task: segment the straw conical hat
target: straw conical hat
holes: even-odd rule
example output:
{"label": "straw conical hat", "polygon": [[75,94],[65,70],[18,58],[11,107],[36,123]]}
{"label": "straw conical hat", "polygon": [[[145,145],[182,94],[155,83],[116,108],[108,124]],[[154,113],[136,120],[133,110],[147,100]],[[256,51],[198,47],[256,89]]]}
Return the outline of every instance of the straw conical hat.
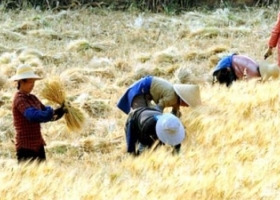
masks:
{"label": "straw conical hat", "polygon": [[12,79],[10,80],[16,81],[24,79],[33,79],[38,80],[42,79],[42,78],[35,74],[33,70],[30,65],[25,64],[21,64],[20,67],[19,65],[16,71],[16,74],[10,78]]}
{"label": "straw conical hat", "polygon": [[266,61],[263,61],[259,63],[259,68],[262,79],[263,81],[268,80],[271,76],[274,79],[279,77],[279,66],[278,68],[277,64],[271,64]]}
{"label": "straw conical hat", "polygon": [[186,103],[191,107],[195,107],[201,104],[200,91],[199,87],[198,85],[180,84],[174,84],[174,86],[173,87],[177,95]]}

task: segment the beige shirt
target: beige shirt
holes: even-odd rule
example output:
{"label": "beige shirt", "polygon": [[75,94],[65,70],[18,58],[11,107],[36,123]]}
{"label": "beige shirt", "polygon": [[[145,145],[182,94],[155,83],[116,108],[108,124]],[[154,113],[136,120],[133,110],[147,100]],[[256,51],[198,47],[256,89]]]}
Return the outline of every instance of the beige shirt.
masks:
{"label": "beige shirt", "polygon": [[178,100],[179,98],[175,92],[175,91],[172,84],[166,80],[158,77],[153,77],[150,90],[150,95],[151,93],[154,102],[158,105],[164,109],[166,107],[173,107],[173,110],[179,110],[179,105]]}

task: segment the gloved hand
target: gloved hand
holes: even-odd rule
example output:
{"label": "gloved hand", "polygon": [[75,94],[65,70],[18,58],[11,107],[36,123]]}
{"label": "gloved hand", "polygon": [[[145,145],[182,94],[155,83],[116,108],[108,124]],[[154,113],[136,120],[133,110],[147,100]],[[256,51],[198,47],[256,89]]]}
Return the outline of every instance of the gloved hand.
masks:
{"label": "gloved hand", "polygon": [[266,53],[264,55],[264,59],[266,59],[270,56],[272,55],[272,49],[270,46],[268,49],[267,47]]}
{"label": "gloved hand", "polygon": [[172,108],[171,114],[172,114],[179,118],[182,116],[181,112],[178,110],[173,110]]}
{"label": "gloved hand", "polygon": [[58,120],[64,116],[64,114],[68,112],[68,111],[64,106],[64,104],[62,104],[62,106],[54,110],[54,115],[53,119],[54,121]]}
{"label": "gloved hand", "polygon": [[177,144],[179,145],[175,145],[173,148],[172,154],[174,155],[178,155],[180,153],[181,145],[182,144]]}

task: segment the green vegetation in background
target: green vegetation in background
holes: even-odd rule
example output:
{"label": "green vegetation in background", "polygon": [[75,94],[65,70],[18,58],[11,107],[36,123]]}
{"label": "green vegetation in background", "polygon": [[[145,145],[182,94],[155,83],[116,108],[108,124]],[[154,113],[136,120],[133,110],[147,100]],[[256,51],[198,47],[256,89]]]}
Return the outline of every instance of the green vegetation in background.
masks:
{"label": "green vegetation in background", "polygon": [[127,10],[133,7],[137,9],[144,10],[149,10],[153,12],[177,13],[181,11],[201,7],[211,9],[222,7],[232,7],[261,6],[270,6],[274,8],[279,8],[279,4],[280,4],[278,0],[226,0],[222,1],[218,0],[102,0],[104,1],[96,0],[59,0],[61,1],[53,0],[2,0],[1,3],[1,8],[8,9],[20,9],[35,8],[45,10],[54,10],[75,9],[83,7],[100,7],[108,8],[116,10]]}

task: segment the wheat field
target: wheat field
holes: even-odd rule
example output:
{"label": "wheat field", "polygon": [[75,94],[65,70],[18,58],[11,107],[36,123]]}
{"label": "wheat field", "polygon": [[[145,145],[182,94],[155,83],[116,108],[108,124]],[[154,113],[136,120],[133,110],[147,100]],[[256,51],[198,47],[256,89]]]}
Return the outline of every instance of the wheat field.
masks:
{"label": "wheat field", "polygon": [[[231,88],[212,83],[211,71],[214,66],[215,57],[234,52],[247,55],[258,61],[263,59],[271,29],[276,21],[277,11],[270,9],[249,8],[241,10],[227,8],[208,11],[189,11],[175,16],[166,14],[155,14],[133,10],[123,12],[100,9],[86,9],[56,12],[33,10],[0,12],[1,27],[0,32],[0,162],[1,173],[0,200],[28,199],[32,200],[45,199],[89,200],[162,199],[216,199],[263,199],[267,200],[280,198],[280,161],[278,157],[280,140],[278,129],[280,122],[279,112],[280,108],[279,91],[280,80],[270,80],[263,83],[257,80],[235,82]],[[202,105],[195,109],[183,108],[181,118],[188,136],[183,142],[181,153],[175,156],[171,154],[172,149],[168,146],[162,147],[152,152],[148,151],[136,158],[130,156],[125,153],[124,125],[127,116],[115,106],[119,98],[130,84],[147,74],[163,77],[173,83],[191,83],[200,85]],[[42,134],[47,143],[46,150],[47,162],[39,165],[34,163],[30,164],[18,165],[15,157],[14,138],[15,133],[12,120],[11,103],[16,87],[9,79],[14,73],[19,63],[29,63],[44,80],[37,81],[33,92],[46,104],[50,104],[40,96],[44,81],[56,76],[60,77],[64,85],[66,93],[71,102],[86,114],[86,122],[82,130],[73,132],[68,130],[64,120],[42,124]],[[276,50],[268,60],[272,63],[277,63]]]}

